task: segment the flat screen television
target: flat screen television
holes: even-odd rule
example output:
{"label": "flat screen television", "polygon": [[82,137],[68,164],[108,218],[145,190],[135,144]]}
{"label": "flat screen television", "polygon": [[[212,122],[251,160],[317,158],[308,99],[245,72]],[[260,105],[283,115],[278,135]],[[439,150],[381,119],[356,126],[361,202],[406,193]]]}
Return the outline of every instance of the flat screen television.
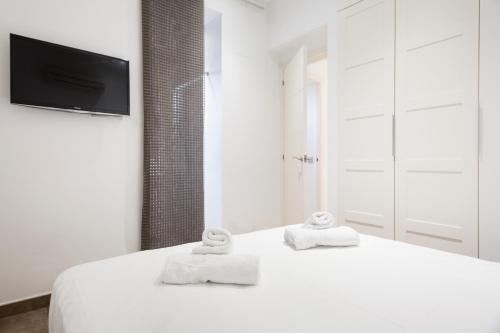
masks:
{"label": "flat screen television", "polygon": [[42,41],[13,34],[10,34],[10,85],[11,103],[16,104],[57,110],[112,115],[129,115],[129,62],[125,60]]}

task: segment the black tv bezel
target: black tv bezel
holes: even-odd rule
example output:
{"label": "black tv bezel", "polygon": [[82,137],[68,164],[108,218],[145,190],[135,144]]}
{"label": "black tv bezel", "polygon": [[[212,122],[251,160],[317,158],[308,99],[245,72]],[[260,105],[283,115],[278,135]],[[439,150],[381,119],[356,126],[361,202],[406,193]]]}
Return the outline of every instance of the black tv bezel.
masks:
{"label": "black tv bezel", "polygon": [[[31,107],[59,111],[96,115],[117,116],[117,117],[124,116],[130,116],[130,78],[129,61],[124,59],[88,51],[45,41],[10,33],[9,44],[10,52],[10,57],[9,61],[10,67],[10,103],[14,105],[26,106]],[[27,40],[57,48],[69,50],[73,52],[99,57],[110,60],[119,61],[126,64],[127,86],[127,114],[115,113],[110,110],[95,108],[83,108],[79,106],[61,105],[42,103],[35,101],[31,101],[27,104],[26,101],[19,101],[13,100],[12,89],[13,74],[12,67],[13,50],[11,44],[13,38]]]}

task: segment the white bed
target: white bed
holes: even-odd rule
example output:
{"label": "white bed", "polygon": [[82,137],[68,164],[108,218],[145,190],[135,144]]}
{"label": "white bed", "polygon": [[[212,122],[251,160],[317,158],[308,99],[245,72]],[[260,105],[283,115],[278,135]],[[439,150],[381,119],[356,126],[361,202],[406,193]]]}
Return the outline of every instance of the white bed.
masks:
{"label": "white bed", "polygon": [[50,333],[133,332],[191,333],[202,332],[243,333],[294,332],[500,332],[500,264],[485,261],[388,240],[362,235],[360,247],[350,248],[321,248],[296,252],[283,243],[283,228],[279,228],[235,236],[235,252],[261,255],[261,279],[258,286],[246,287],[227,285],[195,285],[177,286],[160,284],[159,277],[167,253],[189,251],[194,244],[137,253],[73,267],[60,275],[54,285],[50,311]]}

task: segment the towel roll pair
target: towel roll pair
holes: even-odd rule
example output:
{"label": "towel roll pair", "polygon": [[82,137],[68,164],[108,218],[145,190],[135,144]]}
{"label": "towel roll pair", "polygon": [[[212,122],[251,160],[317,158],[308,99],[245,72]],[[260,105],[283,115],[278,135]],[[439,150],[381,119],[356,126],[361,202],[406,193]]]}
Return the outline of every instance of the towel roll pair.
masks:
{"label": "towel roll pair", "polygon": [[290,227],[286,229],[284,235],[285,241],[297,250],[302,250],[319,246],[331,246],[335,247],[354,246],[359,244],[359,235],[355,230],[346,226],[342,226],[338,227],[334,218],[333,215],[327,212],[315,212],[305,221],[303,225]]}
{"label": "towel roll pair", "polygon": [[202,235],[202,244],[193,248],[192,253],[180,253],[168,255],[162,275],[162,281],[167,284],[193,284],[210,282],[214,283],[248,285],[253,285],[257,284],[259,277],[259,257],[247,254],[229,254],[232,250],[233,241],[230,232],[221,228],[206,228]]}

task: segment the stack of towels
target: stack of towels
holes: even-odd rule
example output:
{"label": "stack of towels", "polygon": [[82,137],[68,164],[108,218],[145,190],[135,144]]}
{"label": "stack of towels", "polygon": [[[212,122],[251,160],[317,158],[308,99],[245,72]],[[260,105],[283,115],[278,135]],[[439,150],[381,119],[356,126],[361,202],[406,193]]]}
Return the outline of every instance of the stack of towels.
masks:
{"label": "stack of towels", "polygon": [[251,285],[257,284],[259,276],[259,259],[257,256],[245,254],[231,254],[232,248],[232,237],[228,230],[220,228],[209,228],[204,231],[202,237],[202,244],[193,248],[192,253],[175,253],[168,256],[162,275],[162,282],[169,284],[191,284],[211,282],[216,283],[230,284]]}
{"label": "stack of towels", "polygon": [[359,244],[359,235],[355,230],[346,226],[337,226],[336,222],[332,214],[325,212],[315,212],[300,226],[295,226],[287,228],[284,235],[285,241],[297,250],[301,250],[319,246],[354,246]]}

